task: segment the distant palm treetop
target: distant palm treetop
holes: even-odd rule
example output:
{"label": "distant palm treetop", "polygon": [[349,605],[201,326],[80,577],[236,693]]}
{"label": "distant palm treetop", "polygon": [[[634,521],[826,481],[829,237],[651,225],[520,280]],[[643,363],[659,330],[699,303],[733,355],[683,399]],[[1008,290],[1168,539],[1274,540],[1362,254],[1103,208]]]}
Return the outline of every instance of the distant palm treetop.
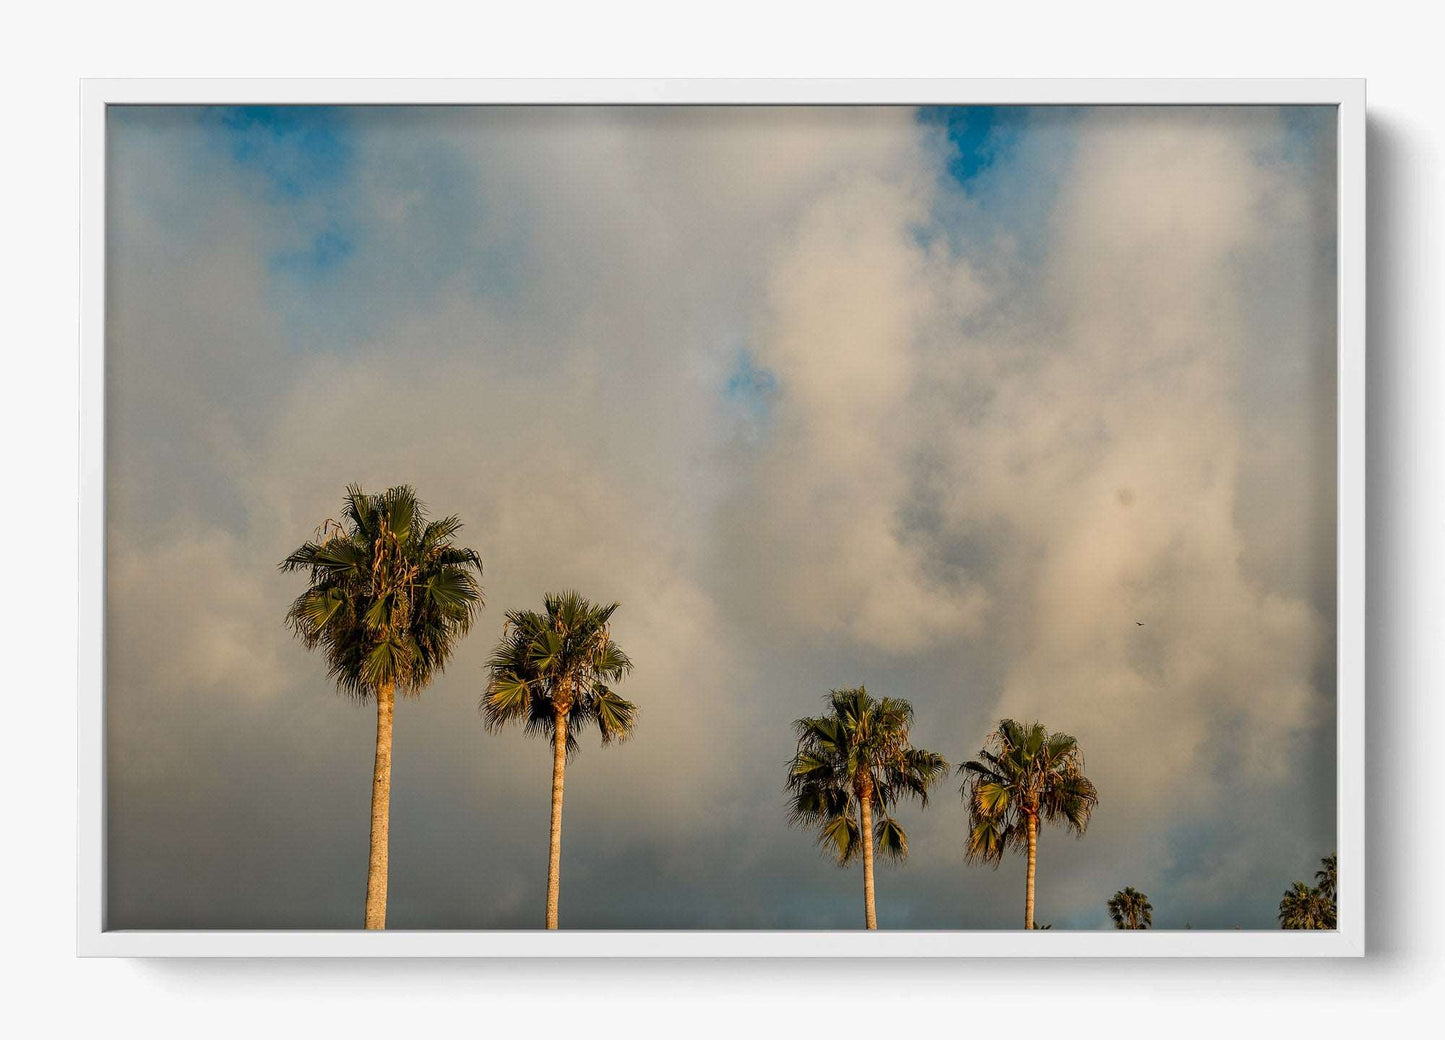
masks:
{"label": "distant palm treetop", "polygon": [[1145,894],[1130,886],[1115,893],[1108,902],[1108,909],[1111,919],[1118,930],[1146,930],[1152,926],[1152,905]]}
{"label": "distant palm treetop", "polygon": [[1278,911],[1278,919],[1282,928],[1289,930],[1335,930],[1338,926],[1337,889],[1337,855],[1333,854],[1321,860],[1321,869],[1315,873],[1317,884],[1314,888],[1302,881],[1297,881],[1283,894]]}

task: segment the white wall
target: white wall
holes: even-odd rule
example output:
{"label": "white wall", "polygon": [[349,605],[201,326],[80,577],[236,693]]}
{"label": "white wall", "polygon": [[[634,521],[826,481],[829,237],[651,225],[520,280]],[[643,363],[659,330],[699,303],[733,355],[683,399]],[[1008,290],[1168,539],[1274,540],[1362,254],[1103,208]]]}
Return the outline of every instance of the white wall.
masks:
{"label": "white wall", "polygon": [[[867,1025],[966,1033],[1012,1011],[1086,1035],[1264,1033],[1329,1036],[1433,1011],[1443,990],[1438,874],[1445,858],[1433,796],[1445,721],[1440,686],[1445,472],[1441,393],[1442,96],[1438,38],[1421,19],[1425,5],[1378,0],[1370,5],[1226,0],[1181,7],[1153,2],[962,5],[718,3],[693,11],[681,3],[562,5],[442,5],[441,16],[422,16],[422,4],[254,2],[210,7],[172,2],[22,7],[6,15],[4,206],[4,364],[0,395],[9,501],[0,508],[7,747],[0,759],[8,800],[2,869],[7,910],[0,922],[8,1019],[36,1017],[35,1031],[134,1027],[154,1036],[284,1034],[373,1026],[379,1034],[427,1027],[625,1031],[645,1023],[714,1031],[737,1022],[776,1031],[808,1021],[841,1031]],[[1371,629],[1369,681],[1370,958],[1348,963],[589,964],[116,962],[73,959],[73,916],[77,87],[80,75],[347,75],[662,76],[666,75],[851,76],[1366,75],[1369,79]]]}

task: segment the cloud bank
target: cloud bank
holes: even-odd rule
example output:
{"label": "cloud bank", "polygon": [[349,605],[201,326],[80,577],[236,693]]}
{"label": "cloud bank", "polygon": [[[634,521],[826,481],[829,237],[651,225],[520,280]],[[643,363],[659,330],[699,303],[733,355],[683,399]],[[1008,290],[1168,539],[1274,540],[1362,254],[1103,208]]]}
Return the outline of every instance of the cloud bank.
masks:
{"label": "cloud bank", "polygon": [[[436,686],[398,712],[392,815],[392,927],[535,927],[545,882],[547,749],[517,734],[485,736],[476,713],[484,660],[507,610],[564,585],[623,602],[615,634],[639,665],[626,690],[643,710],[637,739],[616,749],[586,748],[568,773],[561,912],[568,927],[857,927],[859,878],[830,866],[784,821],[782,778],[793,720],[832,687],[856,683],[915,702],[918,741],[957,762],[971,756],[1000,714],[1039,719],[1078,735],[1103,802],[1082,842],[1046,833],[1040,858],[1040,918],[1057,926],[1104,927],[1106,897],[1129,883],[1150,893],[1159,927],[1270,927],[1280,890],[1333,848],[1334,141],[1329,112],[1256,109],[980,109],[566,109],[118,110],[110,122],[108,353],[110,926],[124,927],[356,927],[364,881],[371,716],[328,691],[323,670],[280,626],[295,585],[274,564],[336,508],[343,485],[411,482],[437,511],[460,512],[485,562],[485,615]],[[1023,867],[964,868],[962,806],[949,788],[924,812],[905,810],[913,857],[878,880],[883,927],[1015,927]]]}

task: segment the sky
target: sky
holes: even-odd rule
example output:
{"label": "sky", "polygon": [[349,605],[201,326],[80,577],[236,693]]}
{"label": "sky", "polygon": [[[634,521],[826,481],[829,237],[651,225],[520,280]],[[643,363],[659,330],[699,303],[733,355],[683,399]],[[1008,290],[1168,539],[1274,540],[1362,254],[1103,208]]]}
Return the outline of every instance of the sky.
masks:
{"label": "sky", "polygon": [[[1039,843],[1037,921],[1058,928],[1109,928],[1106,899],[1128,884],[1150,895],[1156,928],[1272,928],[1281,893],[1335,850],[1334,111],[1322,108],[114,108],[107,123],[107,926],[111,928],[354,928],[362,925],[375,712],[340,695],[282,621],[303,580],[276,564],[340,509],[344,486],[412,484],[435,515],[458,513],[484,562],[485,611],[436,684],[397,707],[390,831],[389,928],[539,928],[546,887],[550,749],[518,730],[486,734],[476,707],[504,614],[566,587],[620,605],[612,632],[637,665],[621,691],[641,708],[635,738],[603,749],[591,733],[567,768],[560,923],[571,928],[861,928],[861,868],[840,869],[787,820],[784,783],[796,718],[818,712],[829,689],[855,685],[914,703],[913,741],[956,764],[974,756],[1000,717],[1034,719],[1077,736],[1101,800],[1083,839],[1046,828]],[[1023,860],[967,867],[958,779],[949,777],[924,808],[904,805],[908,863],[878,868],[880,928],[1013,928],[1022,924]]]}

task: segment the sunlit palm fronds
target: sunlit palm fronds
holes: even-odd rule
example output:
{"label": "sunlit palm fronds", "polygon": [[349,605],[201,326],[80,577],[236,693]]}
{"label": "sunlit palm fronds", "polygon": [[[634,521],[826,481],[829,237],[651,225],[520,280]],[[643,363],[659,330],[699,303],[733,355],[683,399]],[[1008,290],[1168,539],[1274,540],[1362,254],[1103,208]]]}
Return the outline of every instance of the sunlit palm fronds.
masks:
{"label": "sunlit palm fronds", "polygon": [[489,680],[479,705],[488,729],[494,732],[510,722],[521,722],[526,732],[551,738],[560,710],[568,721],[567,746],[570,754],[577,750],[576,732],[579,723],[595,725],[604,744],[627,739],[635,729],[637,706],[620,696],[614,688],[632,668],[632,662],[611,637],[610,621],[619,604],[595,604],[571,591],[545,596],[543,611],[508,610],[503,634],[488,663]]}
{"label": "sunlit palm fronds", "polygon": [[892,813],[902,799],[915,799],[926,807],[930,788],[947,774],[948,764],[940,755],[911,745],[909,732],[914,712],[908,701],[894,698],[873,699],[862,686],[832,691],[826,699],[828,709],[823,715],[799,719],[793,724],[799,737],[795,754],[789,765],[786,788],[790,796],[789,823],[815,829],[820,844],[843,866],[853,861],[862,851],[859,810],[862,798],[869,801],[875,850],[896,861],[907,859],[907,833]]}
{"label": "sunlit palm fronds", "polygon": [[1077,835],[1083,835],[1099,797],[1096,788],[1084,773],[1083,755],[1076,739],[1067,733],[1049,733],[1041,723],[1024,724],[1005,718],[989,737],[978,758],[964,763],[957,772],[965,778],[960,791],[968,808],[969,828],[964,852],[969,861],[998,865],[1007,849],[1022,851],[1027,849],[1027,822],[1060,822]]}
{"label": "sunlit palm fronds", "polygon": [[307,573],[309,585],[286,612],[286,623],[309,649],[323,648],[331,677],[342,691],[364,700],[384,685],[408,694],[417,694],[444,668],[458,640],[469,630],[483,602],[479,578],[483,566],[477,553],[452,542],[462,523],[453,515],[430,523],[412,488],[401,485],[373,495],[354,485],[348,486],[341,519],[325,521],[314,540],[306,542],[280,562],[282,571]]}

